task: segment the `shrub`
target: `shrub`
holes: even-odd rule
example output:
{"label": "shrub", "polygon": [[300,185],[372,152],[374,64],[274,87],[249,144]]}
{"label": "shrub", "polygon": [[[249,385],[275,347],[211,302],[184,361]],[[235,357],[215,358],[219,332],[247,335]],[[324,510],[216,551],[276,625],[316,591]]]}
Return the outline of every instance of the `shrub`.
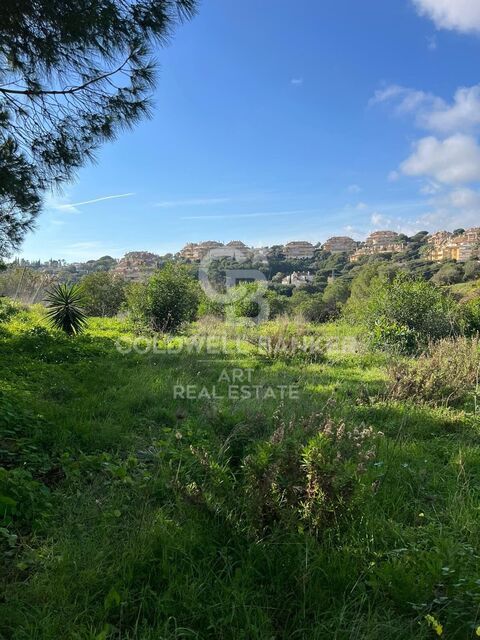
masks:
{"label": "shrub", "polygon": [[251,524],[260,535],[267,532],[277,524],[293,530],[305,529],[316,535],[346,510],[353,498],[361,475],[365,470],[366,466],[375,456],[374,432],[371,428],[363,427],[348,428],[343,422],[338,423],[328,420],[319,424],[319,416],[313,415],[299,424],[280,422],[270,440],[258,445],[256,449],[244,462],[245,492],[249,499],[248,511]]}
{"label": "shrub", "polygon": [[350,285],[345,279],[333,279],[327,286],[323,294],[323,301],[334,311],[343,306],[347,301],[350,295]]}
{"label": "shrub", "polygon": [[368,484],[362,481],[363,476],[376,454],[376,441],[380,434],[369,427],[348,427],[342,422],[336,423],[316,413],[306,418],[286,422],[277,415],[274,422],[274,431],[270,438],[256,443],[238,459],[222,461],[202,447],[189,449],[190,461],[186,460],[184,452],[181,474],[177,474],[174,485],[191,501],[202,504],[218,516],[224,517],[230,524],[256,538],[263,538],[279,527],[293,532],[306,531],[313,535],[318,536],[341,517],[361,495],[361,489]]}
{"label": "shrub", "polygon": [[480,298],[476,298],[467,302],[463,306],[464,328],[466,335],[472,336],[480,333]]}
{"label": "shrub", "polygon": [[125,300],[125,280],[118,276],[107,271],[99,271],[85,276],[81,282],[81,286],[84,302],[84,307],[87,313],[92,316],[109,317],[115,316],[119,312],[121,307]]}
{"label": "shrub", "polygon": [[325,322],[330,319],[331,315],[329,307],[323,300],[322,294],[309,294],[304,291],[296,291],[291,298],[291,308],[294,313],[302,317],[307,321],[320,323]]}
{"label": "shrub", "polygon": [[83,304],[83,297],[79,285],[75,284],[57,284],[47,291],[45,299],[47,304],[48,309],[47,316],[51,323],[54,327],[60,329],[69,335],[80,334],[84,329],[87,321],[87,317],[81,305]]}
{"label": "shrub", "polygon": [[462,281],[464,277],[464,271],[462,265],[452,264],[444,264],[431,279],[435,284],[445,285],[454,284],[458,283]]}
{"label": "shrub", "polygon": [[274,291],[270,290],[266,294],[269,306],[269,319],[273,319],[289,312],[290,306],[290,298],[285,295],[279,294]]}
{"label": "shrub", "polygon": [[398,274],[391,283],[385,279],[377,279],[371,290],[371,297],[365,305],[363,316],[363,323],[366,327],[372,345],[377,348],[404,353],[412,353],[423,350],[429,342],[455,335],[459,332],[461,323],[461,314],[459,305],[446,293],[432,283],[414,279],[404,274]]}
{"label": "shrub", "polygon": [[127,293],[127,303],[132,316],[135,322],[143,325],[155,331],[167,332],[176,330],[182,323],[194,320],[197,314],[198,305],[200,300],[200,288],[198,283],[191,275],[190,269],[184,265],[176,265],[169,263],[155,273],[145,285],[133,285]]}
{"label": "shrub", "polygon": [[19,307],[14,301],[8,298],[4,297],[0,297],[0,322],[7,322],[11,318],[18,313]]}
{"label": "shrub", "polygon": [[391,365],[389,371],[389,396],[396,399],[409,399],[438,404],[453,404],[467,399],[469,395],[474,395],[478,391],[477,387],[480,376],[480,340],[463,337],[459,337],[452,339],[444,339],[430,345],[429,349],[415,360],[399,361]]}
{"label": "shrub", "polygon": [[230,301],[226,309],[227,317],[234,319],[248,319],[255,320],[261,317],[265,320],[269,318],[266,313],[268,302],[265,289],[263,285],[256,282],[249,282],[240,284],[227,290]]}
{"label": "shrub", "polygon": [[474,279],[480,277],[480,260],[468,260],[464,265],[464,278],[466,281]]}
{"label": "shrub", "polygon": [[209,297],[202,292],[200,302],[198,308],[198,318],[211,317],[221,319],[225,318],[225,306],[221,303]]}

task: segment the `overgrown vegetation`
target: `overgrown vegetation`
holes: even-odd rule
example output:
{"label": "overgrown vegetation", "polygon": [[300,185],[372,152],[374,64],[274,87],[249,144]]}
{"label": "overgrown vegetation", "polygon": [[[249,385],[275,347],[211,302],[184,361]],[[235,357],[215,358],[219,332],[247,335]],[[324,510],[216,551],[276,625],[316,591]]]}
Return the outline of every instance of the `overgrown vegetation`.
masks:
{"label": "overgrown vegetation", "polygon": [[128,307],[137,326],[151,329],[158,332],[167,332],[177,329],[181,324],[195,319],[200,299],[200,288],[197,282],[193,279],[189,269],[185,266],[175,266],[170,263],[165,266],[150,278],[146,284],[137,283],[131,287],[127,293]]}
{"label": "overgrown vegetation", "polygon": [[[346,323],[317,325],[283,318],[258,326],[225,325],[220,319],[208,319],[156,340],[154,349],[116,349],[115,342],[136,341],[125,320],[90,318],[84,332],[72,338],[50,325],[42,307],[25,308],[3,300],[0,339],[0,539],[1,557],[0,636],[17,640],[77,639],[143,640],[185,638],[265,639],[272,638],[404,640],[433,638],[441,626],[445,638],[474,638],[480,623],[478,504],[480,497],[480,463],[478,397],[474,371],[478,360],[478,342],[466,337],[435,340],[421,357],[396,359],[397,374],[391,374],[391,355],[375,352],[358,342],[359,331]],[[318,339],[320,358],[287,357],[283,349],[265,354],[257,345],[302,336]],[[174,386],[191,390],[190,396],[174,395]],[[242,386],[250,390],[249,400],[242,400]]]}

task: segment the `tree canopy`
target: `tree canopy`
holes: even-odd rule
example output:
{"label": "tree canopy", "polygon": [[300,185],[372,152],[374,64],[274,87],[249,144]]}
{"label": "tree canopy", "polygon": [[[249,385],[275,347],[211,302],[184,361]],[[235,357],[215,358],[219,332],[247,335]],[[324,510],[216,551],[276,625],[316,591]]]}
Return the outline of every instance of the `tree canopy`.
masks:
{"label": "tree canopy", "polygon": [[0,12],[0,256],[19,245],[40,210],[43,192],[72,178],[76,170],[92,157],[99,146],[148,114],[151,106],[150,98],[155,78],[152,50],[155,43],[165,44],[177,23],[193,15],[198,0],[47,0],[3,0]]}

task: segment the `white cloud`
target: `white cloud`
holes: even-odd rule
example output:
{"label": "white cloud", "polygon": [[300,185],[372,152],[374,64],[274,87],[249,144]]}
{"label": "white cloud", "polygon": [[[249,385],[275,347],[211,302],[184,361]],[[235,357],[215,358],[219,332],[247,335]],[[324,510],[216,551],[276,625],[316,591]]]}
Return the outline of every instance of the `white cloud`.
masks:
{"label": "white cloud", "polygon": [[260,212],[236,214],[228,214],[198,215],[186,216],[179,218],[182,220],[200,220],[213,219],[223,220],[245,218],[270,217],[285,216],[296,215],[304,213],[315,213],[317,210],[310,210],[294,210],[288,211],[266,212]]}
{"label": "white cloud", "polygon": [[371,216],[371,223],[377,227],[382,225],[387,226],[392,224],[392,219],[385,216],[382,213],[378,212],[374,212]]}
{"label": "white cloud", "polygon": [[480,180],[480,149],[475,138],[461,134],[456,134],[442,141],[432,136],[424,138],[416,142],[413,154],[401,164],[400,169],[405,175],[431,178],[440,183],[455,185]]}
{"label": "white cloud", "polygon": [[446,206],[450,206],[456,209],[464,209],[468,210],[473,209],[477,212],[477,216],[480,208],[480,193],[470,188],[463,187],[454,189],[437,201]]}
{"label": "white cloud", "polygon": [[439,184],[434,181],[430,180],[428,180],[428,181],[424,183],[420,189],[420,193],[424,195],[434,195],[438,193],[442,188]]}
{"label": "white cloud", "polygon": [[46,208],[52,210],[73,213],[79,213],[78,207],[114,199],[130,197],[136,194],[132,193],[125,193],[123,194],[116,194],[105,196],[103,196],[92,199],[74,203],[68,202],[68,198],[63,197],[51,196],[48,198],[45,204]]}
{"label": "white cloud", "polygon": [[355,194],[361,193],[362,189],[359,185],[355,184],[352,184],[347,187],[347,191],[350,193]]}
{"label": "white cloud", "polygon": [[431,109],[442,106],[443,101],[432,94],[422,91],[413,89],[395,84],[391,84],[383,87],[375,91],[374,95],[370,100],[368,105],[372,106],[383,103],[395,103],[395,110],[397,114],[402,114],[415,113],[420,110],[427,108]]}
{"label": "white cloud", "polygon": [[432,94],[398,85],[390,85],[376,91],[370,102],[371,105],[383,103],[395,103],[395,113],[400,115],[412,114],[418,127],[444,134],[455,133],[460,131],[467,132],[480,128],[480,85],[458,88],[454,95],[453,102],[449,104],[443,99]]}
{"label": "white cloud", "polygon": [[66,259],[74,261],[84,261],[92,259],[96,259],[103,255],[119,256],[122,252],[119,248],[101,241],[93,241],[83,241],[70,244],[62,247],[62,254]]}
{"label": "white cloud", "polygon": [[302,77],[293,77],[292,79],[291,77],[290,83],[295,86],[302,86],[304,81]]}
{"label": "white cloud", "polygon": [[438,28],[442,28],[450,30],[456,30],[467,33],[480,31],[480,3],[476,0],[413,0],[414,4],[420,14],[429,17],[435,24]]}
{"label": "white cloud", "polygon": [[434,109],[429,113],[424,114],[423,119],[426,127],[440,132],[447,133],[454,131],[468,131],[474,129],[480,125],[480,85],[476,85],[471,87],[463,87],[458,89],[455,94],[453,104],[449,105],[444,103],[441,107]]}
{"label": "white cloud", "polygon": [[183,206],[197,206],[210,205],[221,204],[229,202],[232,199],[223,197],[221,198],[215,197],[213,198],[197,198],[174,200],[157,202],[154,206],[162,208],[169,208]]}

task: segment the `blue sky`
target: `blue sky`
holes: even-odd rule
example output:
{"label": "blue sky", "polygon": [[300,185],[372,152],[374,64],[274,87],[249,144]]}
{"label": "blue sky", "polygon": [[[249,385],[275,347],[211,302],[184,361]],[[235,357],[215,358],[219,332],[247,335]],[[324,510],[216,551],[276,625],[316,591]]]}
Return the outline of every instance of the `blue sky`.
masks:
{"label": "blue sky", "polygon": [[147,250],[162,254],[179,250],[187,241],[239,239],[256,247],[300,239],[319,242],[330,236],[348,234],[360,240],[373,229],[390,228],[408,232],[480,224],[480,71],[480,2],[470,0],[202,0],[197,17],[178,29],[169,47],[156,52],[160,67],[153,118],[102,148],[96,164],[85,167],[62,194],[49,194],[36,231],[26,238],[21,254],[26,258],[84,260],[108,254],[118,257],[131,250]]}

